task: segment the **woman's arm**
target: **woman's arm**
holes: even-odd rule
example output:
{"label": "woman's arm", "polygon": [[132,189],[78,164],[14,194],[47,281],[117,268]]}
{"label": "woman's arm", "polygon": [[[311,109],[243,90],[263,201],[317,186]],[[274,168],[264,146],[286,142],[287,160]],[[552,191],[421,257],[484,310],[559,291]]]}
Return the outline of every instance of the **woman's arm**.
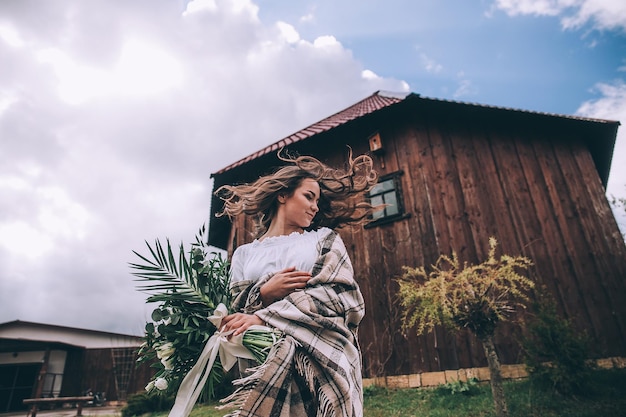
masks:
{"label": "woman's arm", "polygon": [[[295,291],[304,288],[311,277],[309,272],[295,270],[295,267],[290,267],[278,272],[265,281],[258,289],[258,294],[263,306],[267,306],[281,299]],[[264,323],[256,314],[234,313],[224,318],[222,322],[222,330],[226,331],[235,330],[234,335],[242,333],[252,325],[263,325]]]}
{"label": "woman's arm", "polygon": [[311,272],[299,271],[294,267],[289,267],[275,274],[262,285],[259,290],[263,306],[267,306],[278,300],[282,299],[286,296],[297,290],[305,288],[306,284],[311,278]]}
{"label": "woman's arm", "polygon": [[235,330],[232,335],[236,336],[246,331],[250,326],[255,325],[263,325],[265,324],[259,317],[254,314],[234,313],[223,318],[222,322],[222,326],[221,330],[226,331]]}

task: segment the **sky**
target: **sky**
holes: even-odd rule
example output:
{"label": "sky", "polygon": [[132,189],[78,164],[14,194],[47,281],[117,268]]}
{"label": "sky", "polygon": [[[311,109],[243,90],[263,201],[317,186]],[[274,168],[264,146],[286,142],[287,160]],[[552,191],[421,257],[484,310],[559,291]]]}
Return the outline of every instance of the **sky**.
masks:
{"label": "sky", "polygon": [[[145,241],[170,239],[173,243],[191,243],[201,225],[208,222],[212,187],[210,174],[378,91],[411,92],[430,97],[534,111],[626,121],[626,2],[619,0],[313,0],[291,1],[261,0],[1,0],[0,5],[0,323],[17,320],[140,335],[154,305],[145,305],[146,294],[139,292],[127,263],[138,261],[132,250],[147,254]],[[626,198],[626,126],[620,126],[606,195]],[[622,230],[626,232],[624,209],[615,211]]]}

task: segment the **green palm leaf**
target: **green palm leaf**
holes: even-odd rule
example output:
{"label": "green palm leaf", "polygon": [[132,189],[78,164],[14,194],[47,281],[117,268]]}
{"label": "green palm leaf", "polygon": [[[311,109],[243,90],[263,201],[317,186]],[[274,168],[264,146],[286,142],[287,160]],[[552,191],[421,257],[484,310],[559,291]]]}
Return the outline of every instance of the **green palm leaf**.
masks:
{"label": "green palm leaf", "polygon": [[[160,379],[166,379],[168,393],[175,393],[186,375],[196,363],[207,341],[217,330],[208,319],[220,302],[230,307],[229,276],[229,264],[219,253],[208,252],[205,235],[206,227],[202,225],[189,251],[182,245],[173,248],[168,238],[164,245],[158,239],[151,245],[146,240],[149,256],[132,251],[140,260],[129,264],[141,285],[137,288],[150,294],[146,301],[158,303],[158,307],[152,312],[152,322],[146,323],[144,342],[139,352],[139,361],[154,361],[152,365],[157,369],[152,381],[153,386]],[[244,334],[242,344],[249,349],[259,363],[263,363],[272,347],[281,334],[277,331],[249,331]],[[218,356],[210,371],[207,382],[202,389],[201,400],[213,399],[219,386],[225,382],[225,373]]]}
{"label": "green palm leaf", "polygon": [[165,247],[157,238],[153,245],[145,241],[151,256],[145,256],[135,251],[132,252],[143,262],[129,264],[138,280],[147,283],[138,286],[138,290],[151,293],[146,302],[183,302],[189,304],[199,303],[212,310],[221,302],[228,303],[228,265],[221,255],[213,252],[213,259],[207,259],[206,247],[203,239],[206,232],[204,225],[196,237],[196,243],[192,244],[192,249],[187,251],[181,242],[177,257],[168,238]]}

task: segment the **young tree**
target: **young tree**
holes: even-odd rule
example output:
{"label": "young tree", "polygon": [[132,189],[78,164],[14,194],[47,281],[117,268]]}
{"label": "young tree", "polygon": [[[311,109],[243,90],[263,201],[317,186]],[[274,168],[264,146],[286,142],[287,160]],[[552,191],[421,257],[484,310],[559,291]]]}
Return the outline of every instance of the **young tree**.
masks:
{"label": "young tree", "polygon": [[491,387],[497,417],[509,416],[504,395],[499,359],[494,344],[494,334],[498,323],[508,320],[516,307],[525,307],[525,303],[529,301],[528,292],[535,284],[529,279],[521,275],[516,271],[529,269],[532,263],[527,257],[503,255],[497,259],[495,255],[497,241],[492,236],[489,240],[490,249],[487,260],[477,265],[460,264],[455,251],[451,257],[442,254],[429,272],[423,267],[416,268],[404,267],[404,275],[398,280],[400,301],[403,307],[403,326],[405,330],[415,328],[418,335],[430,331],[433,327],[440,324],[452,329],[469,329],[481,341],[488,363]]}

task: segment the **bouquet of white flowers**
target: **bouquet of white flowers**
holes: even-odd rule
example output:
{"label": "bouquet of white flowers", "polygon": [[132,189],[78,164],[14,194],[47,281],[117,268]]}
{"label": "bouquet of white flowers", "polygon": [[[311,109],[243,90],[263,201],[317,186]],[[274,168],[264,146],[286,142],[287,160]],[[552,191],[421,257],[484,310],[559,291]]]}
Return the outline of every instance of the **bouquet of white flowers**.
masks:
{"label": "bouquet of white flowers", "polygon": [[157,390],[178,393],[174,409],[180,409],[183,401],[185,410],[174,414],[185,416],[199,398],[204,400],[214,398],[216,386],[223,381],[225,372],[233,365],[237,357],[245,357],[263,363],[279,335],[276,331],[260,326],[249,329],[240,338],[232,340],[220,332],[221,317],[227,315],[230,302],[228,262],[219,253],[209,252],[205,242],[206,227],[202,225],[190,250],[186,250],[182,243],[176,257],[168,239],[165,248],[158,239],[151,245],[147,242],[150,258],[133,251],[143,263],[130,263],[134,275],[145,283],[138,288],[149,293],[147,303],[160,303],[152,313],[152,321],[146,324],[144,340],[139,352],[139,361],[151,361],[157,369],[155,376],[146,387],[147,391]]}

